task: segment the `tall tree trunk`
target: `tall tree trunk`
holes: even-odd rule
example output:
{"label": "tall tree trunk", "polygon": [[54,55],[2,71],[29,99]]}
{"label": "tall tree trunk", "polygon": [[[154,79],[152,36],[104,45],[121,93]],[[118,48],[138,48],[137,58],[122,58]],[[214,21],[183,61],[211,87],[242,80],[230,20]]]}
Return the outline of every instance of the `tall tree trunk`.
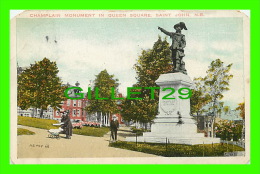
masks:
{"label": "tall tree trunk", "polygon": [[101,113],[100,126],[103,126],[103,113],[101,111]]}
{"label": "tall tree trunk", "polygon": [[43,109],[41,107],[40,114],[40,118],[44,117],[43,116]]}
{"label": "tall tree trunk", "polygon": [[147,130],[147,123],[143,123],[145,124],[144,127],[145,125],[145,130]]}
{"label": "tall tree trunk", "polygon": [[215,121],[215,117],[213,117],[211,123],[212,121],[211,125],[211,129],[213,139],[215,137],[214,126]]}
{"label": "tall tree trunk", "polygon": [[37,106],[35,109],[35,118],[37,118]]}
{"label": "tall tree trunk", "polygon": [[198,121],[198,112],[197,115],[197,119],[196,117],[197,124],[196,122],[197,126],[197,133],[199,129],[198,128],[199,124]]}
{"label": "tall tree trunk", "polygon": [[108,113],[108,126],[110,126],[111,117],[110,119],[111,116],[111,113]]}

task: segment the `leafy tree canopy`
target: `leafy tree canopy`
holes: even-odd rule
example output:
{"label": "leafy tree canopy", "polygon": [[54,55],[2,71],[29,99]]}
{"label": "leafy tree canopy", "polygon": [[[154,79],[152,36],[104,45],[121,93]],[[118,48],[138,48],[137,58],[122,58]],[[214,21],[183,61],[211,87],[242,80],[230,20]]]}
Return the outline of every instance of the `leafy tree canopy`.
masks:
{"label": "leafy tree canopy", "polygon": [[[110,113],[114,113],[118,111],[118,109],[117,100],[111,99],[111,88],[114,87],[115,91],[114,90],[115,96],[116,97],[117,97],[118,91],[118,85],[119,87],[118,79],[116,79],[115,80],[114,75],[110,75],[107,71],[108,70],[102,70],[97,76],[96,74],[96,78],[94,82],[94,89],[92,89],[92,99],[89,100],[89,104],[86,108],[87,111],[91,113],[95,112]],[[98,92],[99,93],[95,92],[95,90],[97,87],[99,89]],[[105,99],[95,99],[97,98],[107,98]],[[97,95],[98,93],[98,97]]]}
{"label": "leafy tree canopy", "polygon": [[159,92],[157,89],[154,94],[154,99],[151,99],[151,89],[144,89],[144,87],[158,87],[155,82],[161,74],[169,72],[172,68],[171,62],[169,44],[166,39],[162,40],[160,36],[154,44],[152,49],[143,50],[141,54],[138,58],[137,63],[133,66],[137,74],[136,78],[138,82],[132,86],[137,87],[142,87],[142,89],[132,90],[135,92],[140,92],[140,94],[131,95],[132,98],[136,97],[137,98],[142,98],[142,100],[131,100],[127,99],[123,101],[123,106],[121,110],[121,113],[124,119],[130,121],[130,120],[134,121],[138,121],[144,123],[150,122],[154,119],[157,114],[158,110],[158,106]]}
{"label": "leafy tree canopy", "polygon": [[[60,103],[65,100],[64,91],[67,87],[62,85],[61,79],[57,76],[59,71],[56,62],[51,62],[49,59],[45,58],[41,61],[35,62],[35,64],[31,64],[29,68],[25,69],[18,77],[18,106],[22,109],[27,109],[30,107],[39,108],[43,110],[50,106],[56,109],[61,108]],[[42,117],[42,112],[41,115]]]}

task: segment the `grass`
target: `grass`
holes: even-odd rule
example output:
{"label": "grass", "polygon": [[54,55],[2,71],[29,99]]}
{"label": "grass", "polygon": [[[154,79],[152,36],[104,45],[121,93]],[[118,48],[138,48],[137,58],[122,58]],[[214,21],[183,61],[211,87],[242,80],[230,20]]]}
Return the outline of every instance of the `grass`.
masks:
{"label": "grass", "polygon": [[18,125],[21,125],[33,127],[43,129],[57,129],[57,127],[52,125],[53,124],[57,123],[59,122],[55,120],[45,119],[36,118],[28,117],[18,116]]}
{"label": "grass", "polygon": [[113,147],[131,150],[141,152],[158,155],[158,156],[173,157],[192,157],[213,156],[223,156],[224,152],[243,151],[245,149],[238,146],[227,144],[208,144],[194,145],[172,144],[168,144],[166,149],[166,144],[146,143],[138,143],[137,146],[135,142],[131,142],[119,141],[114,143],[110,143],[110,146]]}
{"label": "grass", "polygon": [[94,127],[85,127],[85,126],[81,129],[73,129],[73,134],[84,135],[89,136],[102,137],[107,133],[108,133],[110,129],[107,127],[96,128]]}
{"label": "grass", "polygon": [[22,128],[18,128],[17,131],[17,135],[34,135],[35,133],[35,132]]}
{"label": "grass", "polygon": [[[46,130],[52,129],[56,129],[59,127],[55,126],[51,125],[59,122],[55,120],[46,119],[34,118],[28,117],[18,116],[18,125],[21,125],[33,127],[43,129],[48,129]],[[85,127],[85,126],[81,129],[73,129],[73,134],[83,135],[88,136],[103,137],[108,131],[109,133],[109,128],[105,127],[98,128],[92,127]]]}

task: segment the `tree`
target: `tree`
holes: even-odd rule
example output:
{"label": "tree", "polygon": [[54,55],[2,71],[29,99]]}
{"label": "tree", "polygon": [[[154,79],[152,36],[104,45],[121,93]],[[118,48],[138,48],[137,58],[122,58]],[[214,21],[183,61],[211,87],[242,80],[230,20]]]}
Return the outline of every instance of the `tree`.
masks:
{"label": "tree", "polygon": [[[92,99],[89,100],[89,104],[86,108],[87,112],[92,113],[97,112],[101,112],[102,116],[108,113],[108,114],[112,113],[116,113],[119,109],[117,104],[117,100],[111,98],[111,92],[112,86],[115,90],[115,97],[117,96],[118,92],[118,85],[119,87],[118,79],[115,79],[113,75],[108,74],[107,70],[102,70],[97,76],[96,74],[96,78],[94,82],[94,89],[92,89]],[[98,98],[107,98],[105,99],[96,99]],[[97,92],[97,87],[98,88],[98,94]]]}
{"label": "tree", "polygon": [[[232,64],[230,64],[226,66],[224,64],[220,59],[215,59],[217,60],[212,61],[207,72],[205,79],[206,92],[208,93],[212,100],[209,103],[209,108],[210,114],[212,117],[212,125],[215,125],[214,124],[216,115],[219,113],[219,109],[224,106],[222,105],[224,104],[219,101],[225,96],[223,96],[223,92],[227,91],[230,89],[228,88],[230,79],[233,78],[233,75],[229,73],[230,70],[232,66]],[[214,127],[212,126],[212,135],[214,135]]]}
{"label": "tree", "polygon": [[230,107],[228,106],[224,106],[224,108],[223,109],[225,114],[226,114],[230,111]]}
{"label": "tree", "polygon": [[132,86],[137,87],[142,87],[142,89],[134,90],[142,94],[135,94],[130,97],[138,97],[143,99],[141,100],[133,100],[125,99],[123,102],[123,106],[121,110],[121,113],[124,119],[125,120],[138,122],[145,123],[151,122],[155,117],[157,115],[158,109],[159,92],[157,89],[154,94],[154,99],[150,97],[151,91],[150,89],[146,89],[143,87],[158,87],[155,82],[161,74],[166,73],[172,70],[172,65],[168,63],[171,63],[169,44],[166,40],[166,37],[163,41],[160,36],[154,44],[152,49],[143,50],[141,54],[138,58],[137,63],[133,66],[137,74],[136,78],[138,82]]}
{"label": "tree", "polygon": [[190,101],[191,109],[191,113],[194,114],[195,112],[196,116],[202,115],[206,111],[204,107],[207,104],[211,101],[211,98],[209,94],[204,92],[207,90],[206,89],[205,84],[205,79],[201,77],[197,78],[194,78],[193,83],[194,81],[194,86],[192,90],[192,95]]}
{"label": "tree", "polygon": [[240,116],[244,121],[245,117],[245,102],[240,103],[238,104],[239,106],[235,109],[238,110],[240,112]]}
{"label": "tree", "polygon": [[55,109],[61,108],[60,103],[65,100],[64,91],[67,87],[62,85],[61,79],[57,75],[59,71],[57,67],[56,62],[51,62],[49,59],[45,58],[41,61],[35,62],[35,64],[31,64],[29,68],[25,69],[18,77],[18,106],[24,110],[30,107],[39,108],[41,109],[40,116],[41,118],[43,115],[43,110],[46,110],[49,105]]}

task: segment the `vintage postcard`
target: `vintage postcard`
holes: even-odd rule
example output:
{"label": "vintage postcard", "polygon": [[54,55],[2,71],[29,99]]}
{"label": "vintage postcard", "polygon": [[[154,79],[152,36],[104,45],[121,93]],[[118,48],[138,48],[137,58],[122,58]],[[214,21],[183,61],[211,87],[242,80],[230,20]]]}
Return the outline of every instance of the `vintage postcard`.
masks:
{"label": "vintage postcard", "polygon": [[107,10],[31,10],[22,12],[11,19],[11,141],[11,163],[16,164],[250,164],[250,93],[249,89],[250,81],[249,71],[250,57],[249,51],[250,11],[244,12],[232,10],[188,10],[184,11],[168,10]]}

